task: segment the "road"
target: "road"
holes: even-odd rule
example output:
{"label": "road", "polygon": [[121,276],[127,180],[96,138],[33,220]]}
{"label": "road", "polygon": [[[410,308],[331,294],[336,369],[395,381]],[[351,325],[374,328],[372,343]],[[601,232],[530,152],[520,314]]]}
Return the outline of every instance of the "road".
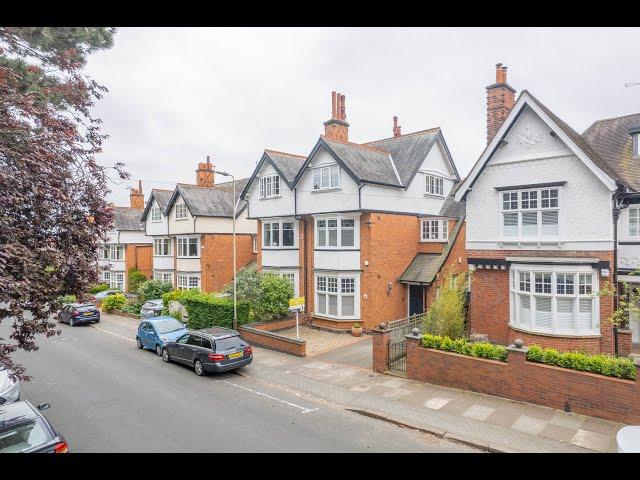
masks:
{"label": "road", "polygon": [[[465,447],[429,435],[358,415],[330,405],[320,399],[316,400],[232,373],[199,377],[186,367],[165,363],[151,351],[137,349],[133,340],[88,326],[60,325],[63,334],[48,339],[39,338],[40,349],[35,352],[18,352],[14,357],[26,366],[34,380],[22,383],[22,396],[33,403],[50,402],[52,407],[45,414],[63,434],[74,452],[440,452],[465,451]],[[0,336],[8,338],[9,324],[0,324]]]}

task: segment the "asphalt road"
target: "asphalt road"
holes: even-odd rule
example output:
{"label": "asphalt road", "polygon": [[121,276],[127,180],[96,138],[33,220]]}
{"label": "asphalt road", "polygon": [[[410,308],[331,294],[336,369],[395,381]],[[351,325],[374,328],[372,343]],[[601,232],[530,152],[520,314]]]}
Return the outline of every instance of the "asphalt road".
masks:
{"label": "asphalt road", "polygon": [[[63,335],[39,339],[40,350],[33,352],[18,352],[14,357],[26,366],[34,380],[22,383],[22,397],[34,403],[50,402],[52,407],[44,413],[66,438],[72,451],[79,452],[437,452],[466,450],[459,445],[428,435],[355,414],[308,398],[231,373],[198,377],[187,367],[165,363],[151,351],[139,351],[132,341],[86,326],[60,325]],[[8,338],[9,324],[0,324],[0,336]]]}

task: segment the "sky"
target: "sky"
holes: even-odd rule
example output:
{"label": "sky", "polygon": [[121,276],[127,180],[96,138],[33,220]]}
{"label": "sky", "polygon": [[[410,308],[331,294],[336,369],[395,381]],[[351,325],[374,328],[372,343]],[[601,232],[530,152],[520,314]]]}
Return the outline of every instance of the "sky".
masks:
{"label": "sky", "polygon": [[344,93],[350,141],[359,143],[392,136],[393,115],[398,115],[403,134],[440,126],[461,176],[465,177],[486,144],[486,86],[495,82],[495,64],[500,62],[508,67],[508,83],[519,92],[525,88],[580,133],[595,120],[640,112],[640,86],[625,87],[625,83],[640,82],[640,28],[121,28],[115,35],[113,48],[92,54],[85,71],[110,91],[94,106],[94,114],[103,120],[103,131],[109,135],[98,161],[107,167],[123,161],[132,178],[128,181],[112,180],[109,200],[119,205],[129,205],[128,189],[141,179],[146,198],[153,188],[173,189],[176,182],[195,183],[195,168],[209,154],[215,167],[241,178],[250,177],[265,148],[303,155],[310,153],[331,114],[331,90]]}

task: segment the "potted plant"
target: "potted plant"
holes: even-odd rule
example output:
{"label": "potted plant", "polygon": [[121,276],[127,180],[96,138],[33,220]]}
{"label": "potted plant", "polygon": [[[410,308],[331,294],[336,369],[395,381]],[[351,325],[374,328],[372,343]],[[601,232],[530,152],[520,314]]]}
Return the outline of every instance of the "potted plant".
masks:
{"label": "potted plant", "polygon": [[362,330],[363,332],[362,326],[357,322],[355,322],[352,326],[352,327],[351,331],[353,336],[358,337],[360,337],[362,334]]}

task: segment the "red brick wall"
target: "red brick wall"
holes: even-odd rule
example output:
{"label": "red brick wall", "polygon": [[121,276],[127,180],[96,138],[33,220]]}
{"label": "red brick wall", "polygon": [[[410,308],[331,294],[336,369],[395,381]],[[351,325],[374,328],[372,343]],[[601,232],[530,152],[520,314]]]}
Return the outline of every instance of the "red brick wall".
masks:
{"label": "red brick wall", "polygon": [[[613,312],[613,298],[601,296],[599,300],[600,306],[600,338],[557,337],[520,332],[513,332],[509,326],[510,309],[509,294],[509,270],[494,270],[476,269],[472,275],[471,296],[469,310],[469,320],[472,333],[487,333],[491,341],[506,344],[516,338],[528,339],[530,343],[536,343],[542,346],[557,348],[561,350],[582,350],[592,353],[614,353],[612,326],[607,320]],[[512,256],[576,257],[593,257],[613,264],[613,251],[557,251],[469,250],[467,254],[468,258],[504,259]],[[600,289],[610,278],[599,276]]]}
{"label": "red brick wall", "polygon": [[[229,234],[204,234],[201,238],[201,283],[202,291],[207,292],[219,292],[227,284],[233,281],[233,235]],[[252,236],[248,234],[236,234],[236,260],[238,270],[257,258],[253,252]]]}
{"label": "red brick wall", "polygon": [[640,387],[638,382],[540,364],[526,361],[526,349],[510,350],[507,362],[482,359],[420,347],[418,338],[407,338],[407,378],[424,382],[483,393],[546,406],[557,409],[564,409],[567,403],[573,412],[625,423],[640,423]]}
{"label": "red brick wall", "polygon": [[139,269],[147,278],[151,278],[152,274],[152,246],[147,244],[130,244],[125,246],[125,289],[128,289],[128,273],[130,269]]}
{"label": "red brick wall", "polygon": [[287,337],[265,330],[260,330],[251,326],[247,325],[238,327],[239,332],[250,344],[302,357],[306,356],[306,341]]}
{"label": "red brick wall", "polygon": [[[451,269],[452,273],[457,274],[468,271],[467,255],[466,250],[466,221],[462,226],[445,263],[442,270],[438,274],[434,283],[427,288],[426,296],[425,311],[426,311],[435,299],[437,287],[443,276],[443,270]],[[450,220],[448,226],[449,230],[447,231],[451,232],[457,222],[454,220]]]}

